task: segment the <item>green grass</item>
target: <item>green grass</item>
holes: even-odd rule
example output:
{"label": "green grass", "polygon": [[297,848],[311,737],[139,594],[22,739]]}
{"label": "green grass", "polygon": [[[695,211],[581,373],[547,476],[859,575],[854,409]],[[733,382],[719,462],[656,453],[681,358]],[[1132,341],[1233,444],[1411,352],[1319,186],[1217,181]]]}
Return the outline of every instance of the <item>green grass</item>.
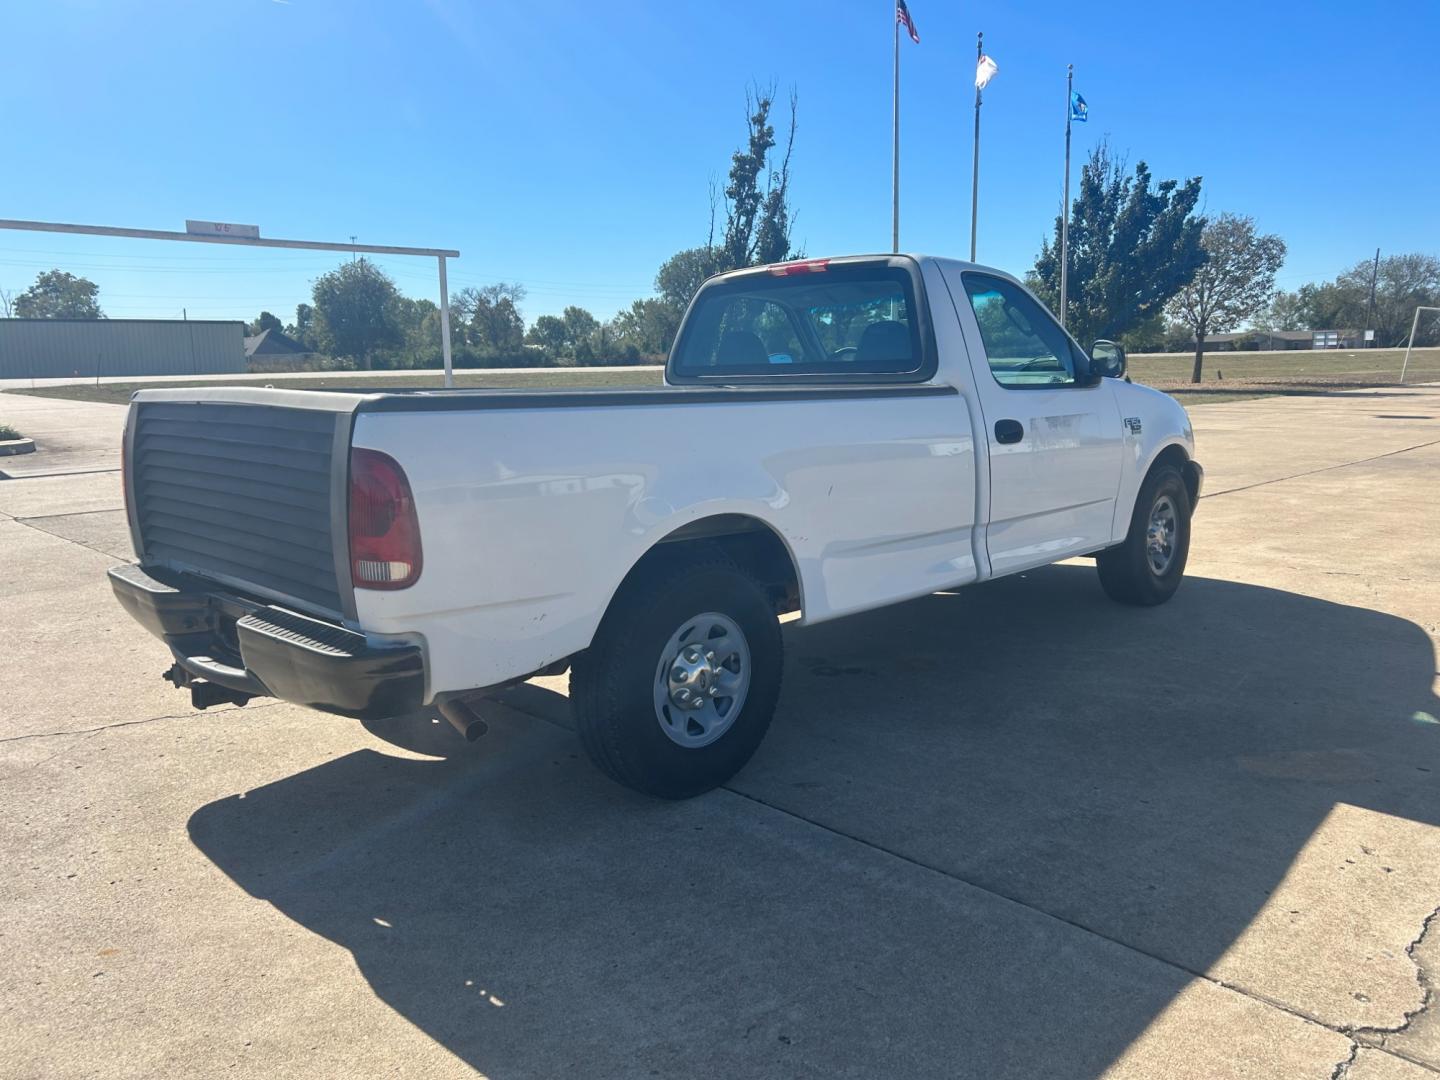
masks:
{"label": "green grass", "polygon": [[[1339,388],[1396,384],[1403,359],[1403,349],[1379,349],[1362,351],[1218,352],[1205,354],[1204,379],[1198,387],[1188,383],[1194,357],[1186,354],[1136,354],[1129,359],[1132,379],[1165,390],[1187,404],[1244,400],[1257,397],[1325,393]],[[8,392],[45,397],[124,404],[135,390],[149,387],[166,388],[273,385],[282,388],[380,391],[413,387],[441,388],[441,373],[426,370],[404,378],[352,372],[279,379],[272,376],[247,376],[225,381],[101,383],[13,390]],[[456,372],[456,385],[463,388],[590,387],[655,385],[662,378],[659,367],[644,371],[616,371],[604,369],[548,369],[502,374],[471,370]],[[1440,348],[1425,348],[1413,352],[1406,381],[1420,382],[1440,379]]]}
{"label": "green grass", "polygon": [[[1359,351],[1206,352],[1204,359],[1204,383],[1250,379],[1318,380],[1371,377],[1389,382],[1397,381],[1404,357],[1404,349],[1376,349]],[[1129,358],[1132,377],[1139,381],[1158,384],[1189,382],[1193,364],[1193,354],[1135,354]],[[1435,378],[1440,375],[1440,348],[1414,349],[1406,379]]]}

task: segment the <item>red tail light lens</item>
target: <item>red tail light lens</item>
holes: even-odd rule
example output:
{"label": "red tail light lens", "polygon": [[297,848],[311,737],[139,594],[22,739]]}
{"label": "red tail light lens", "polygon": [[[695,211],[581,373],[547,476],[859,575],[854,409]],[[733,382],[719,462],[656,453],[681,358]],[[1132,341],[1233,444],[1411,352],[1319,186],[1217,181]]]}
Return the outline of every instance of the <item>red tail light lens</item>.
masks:
{"label": "red tail light lens", "polygon": [[353,448],[350,460],[349,538],[352,581],[355,587],[382,590],[396,590],[408,587],[418,579],[422,568],[422,552],[418,520],[410,484],[399,464],[386,454],[374,450]]}

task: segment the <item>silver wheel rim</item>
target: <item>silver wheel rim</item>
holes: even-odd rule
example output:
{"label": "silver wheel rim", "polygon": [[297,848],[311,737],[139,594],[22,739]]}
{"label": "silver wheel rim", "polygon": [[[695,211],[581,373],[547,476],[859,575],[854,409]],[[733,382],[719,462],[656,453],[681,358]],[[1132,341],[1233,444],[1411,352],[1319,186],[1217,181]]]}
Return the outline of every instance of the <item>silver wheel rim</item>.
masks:
{"label": "silver wheel rim", "polygon": [[709,745],[726,733],[742,710],[751,680],[751,656],[745,635],[731,617],[709,611],[687,620],[674,632],[662,650],[654,685],[654,703],[657,719],[666,736],[682,748],[695,749]]}
{"label": "silver wheel rim", "polygon": [[1153,503],[1147,528],[1146,549],[1147,558],[1151,571],[1157,576],[1163,576],[1173,564],[1178,524],[1178,514],[1173,500],[1167,495],[1162,495]]}

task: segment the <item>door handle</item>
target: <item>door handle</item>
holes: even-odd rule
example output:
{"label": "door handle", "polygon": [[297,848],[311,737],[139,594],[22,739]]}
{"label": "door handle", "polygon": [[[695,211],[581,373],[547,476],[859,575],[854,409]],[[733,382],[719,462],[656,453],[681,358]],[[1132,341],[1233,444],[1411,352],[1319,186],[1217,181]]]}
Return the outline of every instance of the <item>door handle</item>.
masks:
{"label": "door handle", "polygon": [[1024,435],[1024,428],[1018,420],[1010,419],[996,420],[994,427],[996,442],[1003,444],[1011,444],[1020,442]]}

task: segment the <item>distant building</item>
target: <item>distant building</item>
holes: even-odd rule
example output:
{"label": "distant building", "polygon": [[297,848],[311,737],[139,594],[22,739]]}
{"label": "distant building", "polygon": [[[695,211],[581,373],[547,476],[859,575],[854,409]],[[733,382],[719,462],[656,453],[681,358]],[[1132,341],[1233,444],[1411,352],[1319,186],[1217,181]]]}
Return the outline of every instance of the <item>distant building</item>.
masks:
{"label": "distant building", "polygon": [[1356,349],[1366,347],[1363,332],[1358,330],[1264,330],[1256,329],[1241,332],[1206,334],[1205,339],[1206,351],[1273,351],[1327,349]]}
{"label": "distant building", "polygon": [[1363,330],[1355,329],[1343,329],[1339,330],[1314,330],[1310,332],[1313,341],[1312,348],[1319,349],[1357,349],[1366,347]]}
{"label": "distant building", "polygon": [[212,374],[239,373],[245,371],[244,324],[238,321],[97,319],[0,319],[0,378],[35,378]]}
{"label": "distant building", "polygon": [[288,365],[300,365],[313,360],[318,355],[302,343],[277,329],[271,328],[258,334],[244,338],[244,357],[249,368],[272,369]]}

